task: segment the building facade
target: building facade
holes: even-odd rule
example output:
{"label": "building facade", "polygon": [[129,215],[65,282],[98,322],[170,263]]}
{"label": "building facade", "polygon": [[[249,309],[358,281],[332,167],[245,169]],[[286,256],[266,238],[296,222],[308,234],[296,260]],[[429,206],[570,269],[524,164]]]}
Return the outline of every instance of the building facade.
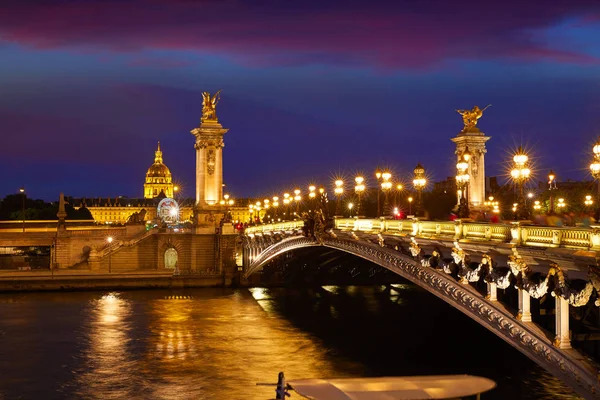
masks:
{"label": "building facade", "polygon": [[166,197],[173,198],[174,194],[174,186],[171,173],[168,167],[163,162],[163,156],[160,147],[160,142],[158,142],[158,147],[155,153],[155,158],[154,162],[147,171],[144,186],[144,198],[151,199],[161,196],[161,194]]}

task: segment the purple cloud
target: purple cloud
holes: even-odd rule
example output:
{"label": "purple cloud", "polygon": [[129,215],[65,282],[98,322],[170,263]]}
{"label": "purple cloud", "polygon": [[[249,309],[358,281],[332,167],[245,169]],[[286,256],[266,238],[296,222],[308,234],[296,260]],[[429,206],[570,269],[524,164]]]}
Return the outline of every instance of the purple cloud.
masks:
{"label": "purple cloud", "polygon": [[[571,64],[596,64],[599,60],[595,56],[567,47],[555,48],[552,44],[535,38],[530,32],[551,27],[569,17],[596,24],[600,15],[598,2],[590,0],[555,4],[515,1],[504,1],[499,5],[470,0],[457,3],[440,0],[436,1],[400,2],[382,7],[370,2],[348,1],[325,5],[310,1],[297,5],[288,2],[256,1],[183,1],[133,0],[128,2],[114,1],[11,2],[4,6],[0,16],[0,40],[38,49],[92,49],[122,53],[140,52],[146,50],[180,50],[210,53],[231,58],[249,65],[291,65],[319,63],[369,66],[378,68],[407,69],[432,68],[447,60],[458,59],[482,60],[495,59],[530,61],[544,60]],[[142,60],[132,63],[144,65]]]}

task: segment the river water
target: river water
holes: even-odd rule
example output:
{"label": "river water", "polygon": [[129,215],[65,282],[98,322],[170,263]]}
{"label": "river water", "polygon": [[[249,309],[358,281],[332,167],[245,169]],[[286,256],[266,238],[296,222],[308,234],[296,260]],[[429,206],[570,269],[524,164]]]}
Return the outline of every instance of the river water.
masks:
{"label": "river water", "polygon": [[[481,398],[486,399],[576,399],[561,383],[500,339],[433,296],[411,285],[394,285],[391,290],[381,286],[359,287],[324,286],[313,289],[208,289],[169,291],[88,292],[0,294],[0,399],[250,399],[265,400],[274,398],[274,387],[255,386],[257,382],[276,382],[278,371],[285,371],[287,378],[387,376],[426,374],[477,374],[498,381],[498,387]],[[293,392],[291,399],[300,398]]]}

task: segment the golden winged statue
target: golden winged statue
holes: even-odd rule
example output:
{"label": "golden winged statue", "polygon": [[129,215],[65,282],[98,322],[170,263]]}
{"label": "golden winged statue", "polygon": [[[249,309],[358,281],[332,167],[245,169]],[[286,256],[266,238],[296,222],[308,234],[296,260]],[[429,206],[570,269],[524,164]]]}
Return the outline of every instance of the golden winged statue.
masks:
{"label": "golden winged statue", "polygon": [[490,104],[485,107],[481,110],[478,106],[474,106],[471,110],[456,110],[463,118],[464,127],[462,131],[463,133],[474,132],[480,132],[478,128],[476,127],[478,119],[482,117],[484,111],[492,105]]}
{"label": "golden winged statue", "polygon": [[216,115],[216,106],[220,99],[220,92],[223,90],[218,90],[212,97],[209,92],[202,92],[203,100],[202,115],[201,122],[205,122],[210,121],[218,122],[218,119]]}

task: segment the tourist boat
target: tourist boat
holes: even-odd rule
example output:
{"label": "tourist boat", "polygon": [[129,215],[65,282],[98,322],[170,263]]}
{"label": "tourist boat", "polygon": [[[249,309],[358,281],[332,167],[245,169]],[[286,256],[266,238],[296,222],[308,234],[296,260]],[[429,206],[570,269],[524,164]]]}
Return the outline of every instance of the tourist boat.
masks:
{"label": "tourist boat", "polygon": [[454,400],[465,399],[480,399],[480,395],[496,387],[496,383],[492,380],[483,377],[467,375],[413,376],[399,377],[353,378],[329,379],[306,379],[286,381],[283,372],[280,372],[276,392],[276,399],[283,399],[291,396],[289,391],[293,391],[303,398],[315,400],[415,400],[450,399]]}

